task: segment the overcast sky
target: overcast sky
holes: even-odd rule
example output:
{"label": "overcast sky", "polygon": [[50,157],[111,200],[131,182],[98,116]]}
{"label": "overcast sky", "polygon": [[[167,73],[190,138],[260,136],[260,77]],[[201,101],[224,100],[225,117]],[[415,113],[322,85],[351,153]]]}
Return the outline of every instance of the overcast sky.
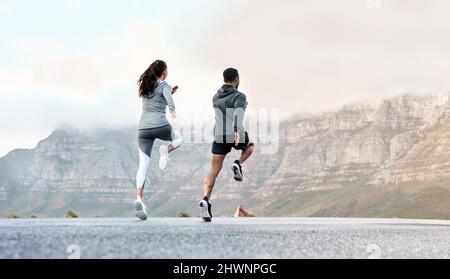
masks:
{"label": "overcast sky", "polygon": [[278,1],[256,0],[174,0],[165,1],[135,0],[128,1],[109,0],[0,0],[0,157],[15,148],[31,148],[60,124],[68,124],[79,128],[118,127],[137,124],[140,113],[140,104],[135,83],[139,76],[154,59],[163,59],[169,63],[169,83],[180,86],[180,91],[176,98],[179,118],[188,118],[197,112],[207,119],[212,111],[211,98],[221,83],[221,72],[228,66],[237,67],[241,73],[241,90],[247,94],[250,105],[255,108],[280,108],[284,117],[297,113],[316,113],[337,108],[347,102],[380,100],[406,90],[421,93],[449,87],[450,67],[450,16],[450,2],[446,0],[381,0],[381,8],[369,8],[366,0],[282,0]]}

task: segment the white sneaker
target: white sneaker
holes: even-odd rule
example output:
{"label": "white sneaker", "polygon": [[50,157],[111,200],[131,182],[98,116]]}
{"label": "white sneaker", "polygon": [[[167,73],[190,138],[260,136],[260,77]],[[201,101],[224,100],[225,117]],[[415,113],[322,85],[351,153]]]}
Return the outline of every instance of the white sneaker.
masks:
{"label": "white sneaker", "polygon": [[136,212],[135,215],[138,218],[143,221],[147,220],[147,210],[145,204],[140,200],[136,200],[134,204]]}
{"label": "white sneaker", "polygon": [[162,145],[160,148],[160,157],[159,166],[161,170],[167,169],[166,168],[169,160],[168,147],[166,145]]}
{"label": "white sneaker", "polygon": [[203,199],[199,202],[200,213],[200,217],[204,220],[202,221],[208,222],[208,223],[212,221],[211,203]]}

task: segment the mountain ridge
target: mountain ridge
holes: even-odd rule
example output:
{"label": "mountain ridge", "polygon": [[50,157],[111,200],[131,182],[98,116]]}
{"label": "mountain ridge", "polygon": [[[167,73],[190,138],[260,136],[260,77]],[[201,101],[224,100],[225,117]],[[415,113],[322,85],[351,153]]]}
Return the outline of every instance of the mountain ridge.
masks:
{"label": "mountain ridge", "polygon": [[[231,153],[217,183],[214,199],[215,211],[220,215],[231,216],[240,203],[259,216],[378,217],[433,218],[450,219],[450,109],[450,91],[442,91],[430,95],[405,94],[381,101],[375,104],[356,103],[345,105],[339,110],[316,115],[296,116],[280,124],[280,150],[274,155],[259,154],[258,150],[245,167],[246,179],[242,185],[234,181],[227,167],[238,154]],[[33,213],[58,218],[69,208],[79,211],[82,216],[130,216],[132,212],[131,204],[134,197],[134,178],[138,163],[136,133],[134,128],[86,133],[65,128],[56,130],[33,149],[12,151],[0,159],[0,214],[15,212],[25,215]],[[203,180],[207,173],[210,157],[210,143],[186,143],[172,156],[169,168],[164,172],[159,171],[156,160],[152,160],[146,197],[152,216],[175,216],[178,211],[186,210],[196,216],[196,202],[201,197]]]}

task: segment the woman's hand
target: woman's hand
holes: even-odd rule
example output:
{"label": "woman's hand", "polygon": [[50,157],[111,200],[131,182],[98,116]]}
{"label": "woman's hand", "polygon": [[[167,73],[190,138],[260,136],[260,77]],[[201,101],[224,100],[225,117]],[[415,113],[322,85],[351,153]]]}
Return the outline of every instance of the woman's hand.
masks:
{"label": "woman's hand", "polygon": [[171,109],[170,112],[172,119],[176,119],[177,118],[176,113],[176,111]]}
{"label": "woman's hand", "polygon": [[179,87],[177,86],[176,86],[172,88],[172,94],[175,94],[177,91]]}

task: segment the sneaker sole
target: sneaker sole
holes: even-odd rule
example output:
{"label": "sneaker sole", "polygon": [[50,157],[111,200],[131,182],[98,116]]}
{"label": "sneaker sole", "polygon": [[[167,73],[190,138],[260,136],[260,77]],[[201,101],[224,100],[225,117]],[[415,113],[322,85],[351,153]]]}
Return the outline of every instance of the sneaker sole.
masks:
{"label": "sneaker sole", "polygon": [[[206,203],[206,208],[204,202],[200,202],[199,205],[200,211],[200,215],[201,215],[204,222],[211,222],[212,220],[212,219],[209,214],[208,211],[207,205],[208,206]],[[207,215],[207,216],[204,215],[208,214]]]}
{"label": "sneaker sole", "polygon": [[234,174],[234,179],[239,182],[242,182],[243,181],[243,177],[241,173],[240,174],[239,166],[235,164],[233,164],[233,166],[231,168]]}
{"label": "sneaker sole", "polygon": [[136,214],[135,214],[137,218],[138,218],[143,221],[147,220],[147,216],[145,212],[144,213],[144,209],[142,203],[136,202],[135,204]]}
{"label": "sneaker sole", "polygon": [[161,170],[162,170],[166,169],[168,161],[168,151],[167,147],[163,146],[161,146],[160,149],[160,157],[159,166]]}

